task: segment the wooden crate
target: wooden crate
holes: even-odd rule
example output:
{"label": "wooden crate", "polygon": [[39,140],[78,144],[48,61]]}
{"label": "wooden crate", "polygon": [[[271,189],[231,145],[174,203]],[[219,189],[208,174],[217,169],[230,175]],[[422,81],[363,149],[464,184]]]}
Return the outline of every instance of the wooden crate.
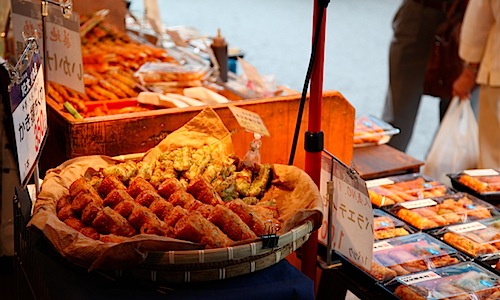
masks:
{"label": "wooden crate", "polygon": [[[50,168],[55,167],[68,159],[80,156],[100,154],[112,156],[144,152],[156,145],[169,134],[182,126],[203,109],[198,107],[167,109],[108,116],[87,118],[83,120],[76,120],[58,104],[48,100],[48,117],[49,133],[39,164],[42,175]],[[262,138],[261,156],[262,162],[287,164],[289,159],[300,99],[300,94],[263,99],[234,101],[230,104],[258,113],[266,124],[271,136]],[[326,91],[323,96],[322,129],[325,135],[325,148],[345,163],[349,163],[352,157],[355,110],[340,93],[333,91]],[[254,136],[240,127],[226,104],[220,104],[213,107],[233,135],[234,148],[238,156],[243,158]],[[307,128],[309,100],[305,108],[294,164],[300,168],[304,168],[304,155],[303,136]]]}

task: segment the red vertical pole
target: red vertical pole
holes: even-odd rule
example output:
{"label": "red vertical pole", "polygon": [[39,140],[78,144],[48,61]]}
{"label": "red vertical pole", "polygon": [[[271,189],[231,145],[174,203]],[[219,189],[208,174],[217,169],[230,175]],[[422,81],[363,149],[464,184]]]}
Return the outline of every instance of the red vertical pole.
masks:
{"label": "red vertical pole", "polygon": [[[316,55],[312,69],[310,85],[310,99],[309,106],[308,133],[319,133],[321,129],[322,103],[323,85],[324,61],[325,36],[326,18],[326,8],[324,8],[321,23],[320,33],[315,55]],[[301,269],[303,273],[314,281],[316,280],[317,251],[318,245],[318,234],[316,230],[311,235],[308,240],[303,246],[303,253]],[[317,185],[320,186],[320,177],[322,152],[305,152],[305,170]],[[318,18],[320,18],[318,1],[314,1],[313,24],[313,36],[316,31],[315,27],[318,22]]]}

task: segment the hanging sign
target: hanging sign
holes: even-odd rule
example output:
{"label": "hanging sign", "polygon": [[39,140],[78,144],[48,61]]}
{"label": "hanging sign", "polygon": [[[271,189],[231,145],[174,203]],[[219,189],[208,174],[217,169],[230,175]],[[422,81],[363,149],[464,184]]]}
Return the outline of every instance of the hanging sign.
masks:
{"label": "hanging sign", "polygon": [[[323,224],[319,231],[319,239],[326,244],[327,240],[328,227],[329,223],[333,234],[332,237],[331,249],[340,253],[355,263],[364,267],[370,270],[373,250],[373,213],[371,203],[365,183],[356,172],[346,166],[332,156],[324,154],[322,157],[322,165],[320,190],[323,200],[325,210]],[[333,182],[333,188],[332,219],[328,220],[329,199],[327,191],[328,182]]]}
{"label": "hanging sign", "polygon": [[10,94],[10,99],[17,151],[20,180],[25,186],[33,171],[44,144],[48,128],[47,121],[46,105],[44,83],[43,68],[39,53],[35,51],[26,69],[20,73],[20,80],[11,87]]}
{"label": "hanging sign", "polygon": [[49,81],[55,82],[82,93],[84,93],[83,68],[80,31],[79,15],[73,11],[70,15],[63,15],[60,6],[48,5],[48,14],[45,18],[45,66],[47,69],[47,76]]}
{"label": "hanging sign", "polygon": [[270,134],[262,119],[257,113],[247,110],[234,106],[228,106],[230,110],[233,114],[240,126],[241,126],[247,130],[252,132],[257,133],[263,136],[270,136]]}
{"label": "hanging sign", "polygon": [[[37,43],[41,53],[43,53],[42,28],[41,4],[23,0],[11,0],[12,13],[11,13],[14,44],[16,56],[18,60],[25,48],[25,37],[37,37]],[[35,31],[39,33],[35,35]]]}

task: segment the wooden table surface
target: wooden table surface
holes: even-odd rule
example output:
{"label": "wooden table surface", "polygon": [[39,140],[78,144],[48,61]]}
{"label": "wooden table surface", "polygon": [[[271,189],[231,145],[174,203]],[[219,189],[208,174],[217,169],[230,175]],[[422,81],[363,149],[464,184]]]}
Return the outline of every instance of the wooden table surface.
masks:
{"label": "wooden table surface", "polygon": [[354,148],[352,163],[352,167],[357,171],[364,180],[374,179],[377,178],[410,173],[416,173],[420,171],[420,167],[425,163],[412,157],[399,150],[385,144],[383,145],[371,146]]}

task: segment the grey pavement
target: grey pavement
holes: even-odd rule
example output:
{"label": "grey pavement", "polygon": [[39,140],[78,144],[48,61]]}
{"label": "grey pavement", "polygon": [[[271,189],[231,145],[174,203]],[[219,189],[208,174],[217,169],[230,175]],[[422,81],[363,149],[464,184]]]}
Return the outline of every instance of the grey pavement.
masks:
{"label": "grey pavement", "polygon": [[[303,86],[311,49],[313,1],[299,0],[215,0],[211,1],[201,0],[180,1],[170,0],[158,0],[162,19],[165,26],[188,25],[196,28],[203,34],[214,35],[219,27],[231,47],[237,47],[245,52],[245,59],[256,67],[262,75],[275,75],[278,82],[293,89],[301,91]],[[324,90],[337,90],[343,94],[356,110],[356,116],[371,114],[380,117],[382,112],[388,80],[388,49],[392,33],[391,22],[395,12],[402,0],[331,0],[327,10],[327,19],[325,55]],[[413,137],[406,153],[423,161],[438,125],[438,100],[425,95],[422,100],[417,119]],[[141,11],[143,1],[133,0],[131,9]]]}

